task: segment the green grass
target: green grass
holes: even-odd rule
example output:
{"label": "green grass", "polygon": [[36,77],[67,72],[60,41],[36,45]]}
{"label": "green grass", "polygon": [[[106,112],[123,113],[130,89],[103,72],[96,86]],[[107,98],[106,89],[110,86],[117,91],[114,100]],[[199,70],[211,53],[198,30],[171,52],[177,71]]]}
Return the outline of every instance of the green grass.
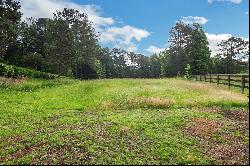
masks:
{"label": "green grass", "polygon": [[[214,164],[223,162],[206,153],[198,138],[187,132],[194,119],[205,119],[209,121],[225,121],[223,131],[232,133],[236,138],[242,138],[247,147],[249,138],[246,133],[235,127],[240,121],[235,121],[224,116],[218,111],[239,110],[248,111],[248,98],[236,90],[230,92],[225,88],[210,84],[178,79],[119,79],[82,81],[63,78],[65,79],[46,80],[30,79],[23,83],[17,84],[0,84],[0,164]],[[213,140],[222,140],[215,132]],[[211,140],[203,138],[201,139],[212,142]],[[219,110],[216,112],[205,110]],[[235,163],[242,163],[241,159]]]}

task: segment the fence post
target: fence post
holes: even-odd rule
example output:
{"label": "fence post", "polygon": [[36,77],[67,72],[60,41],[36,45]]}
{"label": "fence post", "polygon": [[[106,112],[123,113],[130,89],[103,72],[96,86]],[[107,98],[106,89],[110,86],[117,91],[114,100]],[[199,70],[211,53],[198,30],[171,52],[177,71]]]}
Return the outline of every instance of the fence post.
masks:
{"label": "fence post", "polygon": [[201,80],[201,74],[200,76],[200,82]]}
{"label": "fence post", "polygon": [[219,85],[219,75],[217,75],[217,85]]}
{"label": "fence post", "polygon": [[196,77],[196,82],[198,79],[197,78],[197,74]]}
{"label": "fence post", "polygon": [[228,86],[230,90],[230,75],[228,75]]}
{"label": "fence post", "polygon": [[211,77],[211,73],[210,76],[210,84],[212,82]]}
{"label": "fence post", "polygon": [[206,75],[204,75],[205,83],[206,81]]}
{"label": "fence post", "polygon": [[241,77],[242,82],[241,80],[242,84],[242,93],[244,93],[245,83],[245,76],[243,74]]}

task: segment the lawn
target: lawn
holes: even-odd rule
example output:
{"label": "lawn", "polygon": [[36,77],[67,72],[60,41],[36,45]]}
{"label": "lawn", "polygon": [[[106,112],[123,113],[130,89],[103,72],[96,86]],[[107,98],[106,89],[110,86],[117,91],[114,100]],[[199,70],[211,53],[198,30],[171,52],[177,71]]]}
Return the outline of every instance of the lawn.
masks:
{"label": "lawn", "polygon": [[0,83],[0,164],[133,164],[248,164],[249,147],[248,108],[248,98],[246,94],[241,94],[239,89],[229,91],[226,86],[218,86],[214,84],[184,80],[175,78],[169,79],[111,79],[82,81],[64,78],[63,79],[49,80],[28,79],[14,83]]}

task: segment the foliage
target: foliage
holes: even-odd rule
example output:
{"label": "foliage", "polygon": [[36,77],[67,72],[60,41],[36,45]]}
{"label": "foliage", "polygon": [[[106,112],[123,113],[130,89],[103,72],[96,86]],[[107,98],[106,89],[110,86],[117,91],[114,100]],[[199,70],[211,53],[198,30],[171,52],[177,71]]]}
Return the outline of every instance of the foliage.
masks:
{"label": "foliage", "polygon": [[0,40],[0,62],[33,69],[35,70],[83,79],[106,78],[153,78],[179,76],[183,76],[187,73],[186,68],[189,63],[191,67],[188,75],[212,73],[235,73],[248,72],[249,56],[249,42],[240,38],[232,37],[225,41],[222,41],[219,45],[220,49],[218,55],[212,57],[208,46],[208,42],[202,26],[196,23],[191,25],[179,21],[170,29],[169,47],[158,54],[147,56],[134,52],[130,52],[117,48],[110,49],[101,47],[98,43],[98,38],[100,34],[96,32],[88,18],[87,14],[78,11],[74,9],[69,9],[65,8],[61,11],[55,11],[53,18],[27,18],[27,20],[20,23],[20,3],[12,0],[4,0],[1,5],[0,30],[2,32]]}
{"label": "foliage", "polygon": [[185,73],[184,78],[189,79],[191,78],[191,68],[190,64],[187,64],[186,68],[185,66]]}
{"label": "foliage", "polygon": [[177,22],[174,27],[173,26],[170,32],[170,36],[169,43],[170,41],[169,56],[168,63],[166,71],[168,76],[176,76],[178,72],[179,73],[182,75],[186,74],[184,72],[184,71],[186,64],[189,63],[190,57],[189,59],[187,50],[190,40],[190,35],[192,31],[192,29],[189,25],[185,24],[182,22]]}
{"label": "foliage", "polygon": [[18,26],[21,19],[21,14],[20,10],[21,6],[20,7],[20,2],[12,0],[1,0],[0,3],[0,58],[8,59],[7,54],[6,56],[6,51],[12,47],[15,46],[18,34]]}
{"label": "foliage", "polygon": [[50,79],[54,79],[58,77],[57,75],[43,72],[41,72],[29,69],[18,67],[12,65],[8,65],[1,63],[0,64],[0,76],[16,78],[24,78],[22,77],[35,78]]}
{"label": "foliage", "polygon": [[[98,50],[97,36],[95,31],[87,17],[87,15],[76,10],[72,9],[65,9],[62,11],[55,11],[53,19],[45,18],[37,18],[39,19],[29,18],[20,25],[20,33],[19,44],[15,58],[11,58],[10,62],[19,66],[28,67],[37,70],[49,72],[67,76],[80,76],[86,78],[96,72],[88,73],[88,71],[96,70],[96,54]],[[82,74],[75,74],[80,72]]]}
{"label": "foliage", "polygon": [[99,78],[105,78],[106,77],[105,74],[105,69],[103,65],[101,64],[99,60],[96,60],[96,65],[97,69],[96,69],[98,77]]}
{"label": "foliage", "polygon": [[247,61],[246,63],[247,59],[249,64],[249,41],[245,41],[244,39],[235,37],[231,37],[227,40],[225,40],[218,44],[219,48],[220,47],[219,51],[221,51],[217,54],[217,58],[223,63],[224,63],[224,67],[225,73],[229,74],[230,73],[238,73],[242,71],[242,67],[241,69],[242,64],[244,65],[243,68],[243,70],[247,68]]}
{"label": "foliage", "polygon": [[190,66],[191,64],[190,74],[205,74],[209,72],[210,56],[210,50],[209,50],[207,38],[202,28],[199,24],[195,23],[192,28],[193,29],[190,35],[190,42],[187,47],[189,47],[187,49],[189,60]]}

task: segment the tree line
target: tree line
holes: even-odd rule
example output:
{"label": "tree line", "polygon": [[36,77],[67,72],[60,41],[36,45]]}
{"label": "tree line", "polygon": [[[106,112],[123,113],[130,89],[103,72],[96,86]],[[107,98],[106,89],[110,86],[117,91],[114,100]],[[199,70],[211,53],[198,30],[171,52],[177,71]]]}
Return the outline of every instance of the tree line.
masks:
{"label": "tree line", "polygon": [[117,48],[110,49],[101,47],[98,42],[100,35],[92,26],[92,22],[88,20],[87,14],[81,13],[77,10],[64,8],[62,11],[55,11],[52,18],[28,18],[24,21],[21,21],[20,2],[12,0],[2,0],[0,4],[0,61],[5,63],[51,73],[85,79],[94,78],[156,78],[189,74],[224,73],[235,73],[248,72],[249,56],[249,42],[237,37],[232,37],[218,44],[220,48],[219,53],[215,56],[211,56],[211,51],[209,50],[207,38],[201,25],[195,23],[191,25],[178,21],[172,28],[170,32],[169,47],[160,53],[147,56],[133,52],[128,52],[124,50]]}

